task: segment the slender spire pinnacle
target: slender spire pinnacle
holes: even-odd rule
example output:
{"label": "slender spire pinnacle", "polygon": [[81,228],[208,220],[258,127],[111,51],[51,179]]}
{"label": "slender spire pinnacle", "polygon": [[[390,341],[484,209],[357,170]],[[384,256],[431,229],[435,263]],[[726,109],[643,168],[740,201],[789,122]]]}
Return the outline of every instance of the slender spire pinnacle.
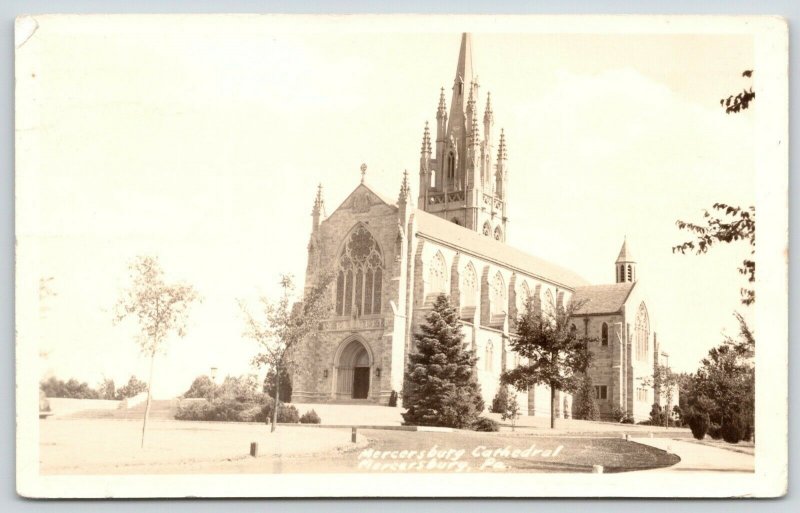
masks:
{"label": "slender spire pinnacle", "polygon": [[426,154],[430,155],[431,151],[431,145],[429,125],[426,120],[422,141],[421,152],[424,156]]}
{"label": "slender spire pinnacle", "polygon": [[447,116],[446,112],[446,108],[445,93],[444,87],[442,87],[440,92],[440,96],[437,111],[437,120]]}
{"label": "slender spire pinnacle", "polygon": [[484,123],[489,123],[493,122],[493,112],[491,104],[491,93],[487,91],[487,101],[484,116]]}
{"label": "slender spire pinnacle", "polygon": [[321,182],[318,186],[313,208],[312,213],[313,216],[319,216],[320,214],[325,215],[324,201],[322,191],[323,188]]}
{"label": "slender spire pinnacle", "polygon": [[498,146],[498,161],[507,160],[507,147],[505,138],[504,129],[501,128],[499,145]]}
{"label": "slender spire pinnacle", "polygon": [[410,196],[410,186],[408,180],[408,174],[407,170],[404,170],[403,175],[403,179],[402,179],[400,191],[398,199],[400,203],[406,202]]}

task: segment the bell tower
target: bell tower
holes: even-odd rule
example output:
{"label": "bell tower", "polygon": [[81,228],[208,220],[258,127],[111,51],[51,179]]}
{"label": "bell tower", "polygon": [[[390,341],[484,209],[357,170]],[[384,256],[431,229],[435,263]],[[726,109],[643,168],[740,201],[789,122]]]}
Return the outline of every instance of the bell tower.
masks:
{"label": "bell tower", "polygon": [[471,35],[465,32],[462,37],[448,115],[444,88],[441,88],[436,116],[436,145],[432,146],[430,130],[427,121],[423,133],[420,166],[419,208],[452,222],[500,241],[506,242],[507,214],[506,196],[507,190],[507,155],[505,135],[502,129],[496,155],[493,139],[494,116],[489,93],[480,125],[479,120],[479,81],[473,74]]}
{"label": "bell tower", "polygon": [[636,282],[638,277],[636,266],[636,262],[632,254],[627,245],[627,241],[625,237],[618,257],[615,264],[616,270],[616,283]]}

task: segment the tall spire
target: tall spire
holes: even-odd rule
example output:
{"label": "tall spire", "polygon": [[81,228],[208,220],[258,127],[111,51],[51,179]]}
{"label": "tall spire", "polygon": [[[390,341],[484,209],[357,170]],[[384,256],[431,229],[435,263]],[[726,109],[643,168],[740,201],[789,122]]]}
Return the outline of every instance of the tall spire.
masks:
{"label": "tall spire", "polygon": [[493,123],[493,112],[491,104],[491,93],[487,91],[487,99],[485,111],[484,116],[484,124],[489,124]]}
{"label": "tall spire", "polygon": [[466,112],[466,95],[471,93],[473,78],[471,39],[470,33],[463,33],[462,36],[457,67],[454,79],[453,94],[451,104],[450,119],[452,120],[458,111],[462,112],[462,117]]}

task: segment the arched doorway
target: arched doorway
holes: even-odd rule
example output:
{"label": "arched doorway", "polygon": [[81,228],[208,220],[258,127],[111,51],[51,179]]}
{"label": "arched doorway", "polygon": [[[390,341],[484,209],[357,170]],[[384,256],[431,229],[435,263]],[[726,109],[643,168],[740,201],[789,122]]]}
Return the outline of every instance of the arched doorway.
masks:
{"label": "arched doorway", "polygon": [[336,398],[341,399],[365,399],[369,398],[370,382],[371,356],[364,344],[357,340],[351,340],[339,353],[336,363]]}

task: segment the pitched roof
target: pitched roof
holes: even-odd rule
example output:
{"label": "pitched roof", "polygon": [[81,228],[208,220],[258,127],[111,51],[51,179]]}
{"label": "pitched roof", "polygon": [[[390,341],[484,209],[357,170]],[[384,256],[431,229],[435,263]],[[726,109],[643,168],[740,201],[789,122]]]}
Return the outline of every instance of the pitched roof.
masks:
{"label": "pitched roof", "polygon": [[583,286],[575,289],[571,302],[578,302],[582,306],[575,311],[576,315],[606,314],[619,312],[622,308],[636,282],[625,282],[612,284]]}
{"label": "pitched roof", "polygon": [[625,239],[622,246],[618,257],[615,263],[620,263],[635,262],[632,252],[628,249],[627,244],[627,240]]}
{"label": "pitched roof", "polygon": [[586,280],[577,274],[567,269],[539,258],[466,228],[424,211],[416,209],[414,214],[418,233],[425,237],[440,243],[451,246],[458,250],[489,260],[537,278],[572,289],[589,284]]}

